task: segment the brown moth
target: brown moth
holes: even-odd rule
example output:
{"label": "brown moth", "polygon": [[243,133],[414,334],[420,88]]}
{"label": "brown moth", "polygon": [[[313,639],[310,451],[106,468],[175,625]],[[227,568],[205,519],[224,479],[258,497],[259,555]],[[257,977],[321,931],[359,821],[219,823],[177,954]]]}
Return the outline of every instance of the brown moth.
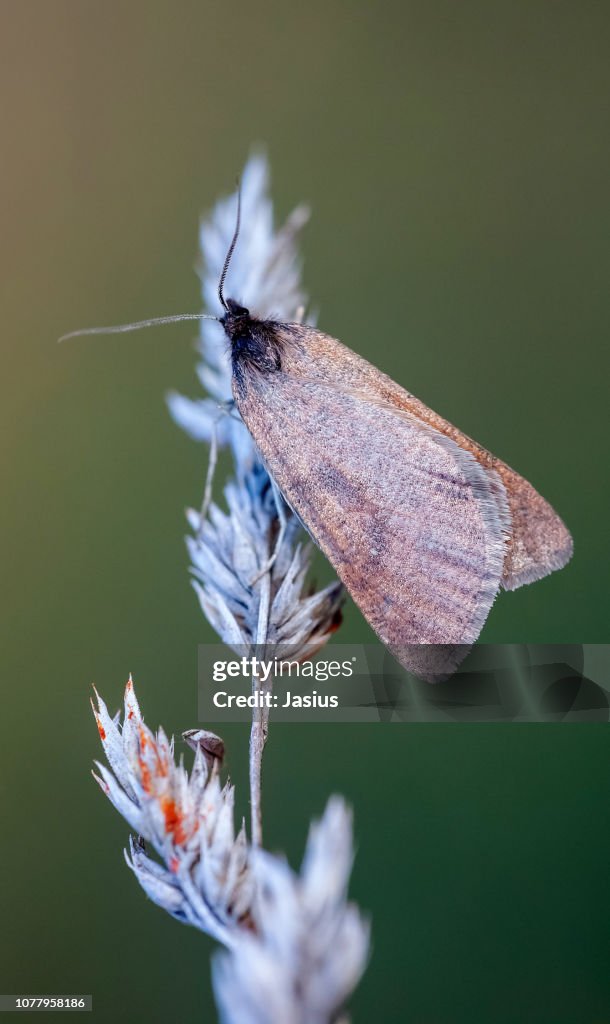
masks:
{"label": "brown moth", "polygon": [[479,636],[499,588],[513,590],[565,566],[572,554],[572,538],[559,516],[525,479],[340,342],[310,326],[258,318],[234,300],[224,298],[223,285],[240,230],[240,196],[238,191],[237,221],[219,281],[218,296],[225,315],[181,314],[107,328],[92,328],[63,336],[120,332],[184,320],[219,319],[230,343],[233,399],[275,483],[331,564],[379,638],[408,670],[431,682],[449,676]]}
{"label": "brown moth", "polygon": [[[566,564],[573,553],[570,534],[557,514],[526,480],[342,343],[307,325],[258,319],[232,299],[223,300],[226,312],[221,321],[231,345],[234,401],[279,489],[330,562],[379,638],[407,669],[432,681],[448,676],[478,636],[500,587],[510,590],[543,577]],[[437,645],[434,652],[420,645]]]}

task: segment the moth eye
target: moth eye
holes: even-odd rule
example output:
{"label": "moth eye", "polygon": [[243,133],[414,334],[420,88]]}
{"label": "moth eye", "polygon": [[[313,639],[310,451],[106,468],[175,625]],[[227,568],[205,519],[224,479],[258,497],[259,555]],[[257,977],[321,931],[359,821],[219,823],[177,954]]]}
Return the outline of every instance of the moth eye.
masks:
{"label": "moth eye", "polygon": [[227,306],[233,316],[240,317],[249,317],[249,310],[238,303],[234,300],[230,299],[227,299]]}

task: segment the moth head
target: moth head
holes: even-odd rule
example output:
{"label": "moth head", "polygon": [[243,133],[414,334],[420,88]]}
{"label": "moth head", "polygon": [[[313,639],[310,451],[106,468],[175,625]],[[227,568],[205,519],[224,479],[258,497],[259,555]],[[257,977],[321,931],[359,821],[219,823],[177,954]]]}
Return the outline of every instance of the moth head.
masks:
{"label": "moth head", "polygon": [[226,311],[224,315],[220,320],[228,337],[232,342],[248,333],[248,326],[250,322],[250,313],[248,309],[229,297],[226,301]]}

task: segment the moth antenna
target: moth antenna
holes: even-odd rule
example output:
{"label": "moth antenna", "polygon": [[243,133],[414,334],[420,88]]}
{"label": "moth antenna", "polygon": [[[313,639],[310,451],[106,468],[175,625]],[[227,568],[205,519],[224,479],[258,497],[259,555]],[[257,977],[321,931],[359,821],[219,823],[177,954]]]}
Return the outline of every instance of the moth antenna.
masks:
{"label": "moth antenna", "polygon": [[225,259],[219,282],[218,291],[218,297],[223,308],[228,312],[228,307],[223,294],[223,288],[228,270],[238,238],[240,229],[241,211],[241,184],[239,178],[237,181],[237,208],[235,229]]}
{"label": "moth antenna", "polygon": [[183,321],[188,321],[209,319],[218,321],[218,317],[207,314],[178,314],[154,318],[118,325],[80,329],[66,333],[58,339],[59,343],[71,338],[89,335],[112,334],[129,332],[152,326],[165,325]]}

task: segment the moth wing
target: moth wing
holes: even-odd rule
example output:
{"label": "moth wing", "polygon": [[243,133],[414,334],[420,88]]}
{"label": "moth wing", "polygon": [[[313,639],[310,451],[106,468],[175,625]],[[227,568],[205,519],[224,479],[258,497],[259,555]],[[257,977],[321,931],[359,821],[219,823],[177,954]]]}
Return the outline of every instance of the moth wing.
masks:
{"label": "moth wing", "polygon": [[568,529],[553,508],[536,490],[531,484],[499,459],[494,459],[495,467],[504,484],[508,497],[512,528],[503,574],[502,587],[510,591],[543,578],[551,573],[564,567],[571,559],[573,552],[573,541]]}
{"label": "moth wing", "polygon": [[572,538],[564,523],[551,506],[532,485],[509,466],[440,416],[382,372],[334,338],[307,326],[289,325],[284,352],[283,364],[286,374],[332,382],[337,386],[357,389],[374,401],[381,401],[413,415],[417,419],[456,443],[461,449],[471,454],[483,468],[494,470],[501,479],[507,494],[511,523],[501,586],[510,591],[541,578],[566,565],[574,552]]}
{"label": "moth wing", "polygon": [[[284,371],[266,375],[252,374],[236,403],[270,471],[288,501],[322,549],[374,630],[407,668],[429,679],[443,678],[462,658],[463,648],[477,639],[501,583],[510,519],[505,491],[497,474],[480,466],[472,455],[407,412],[329,383],[305,381]],[[424,658],[420,645],[440,645]]]}

